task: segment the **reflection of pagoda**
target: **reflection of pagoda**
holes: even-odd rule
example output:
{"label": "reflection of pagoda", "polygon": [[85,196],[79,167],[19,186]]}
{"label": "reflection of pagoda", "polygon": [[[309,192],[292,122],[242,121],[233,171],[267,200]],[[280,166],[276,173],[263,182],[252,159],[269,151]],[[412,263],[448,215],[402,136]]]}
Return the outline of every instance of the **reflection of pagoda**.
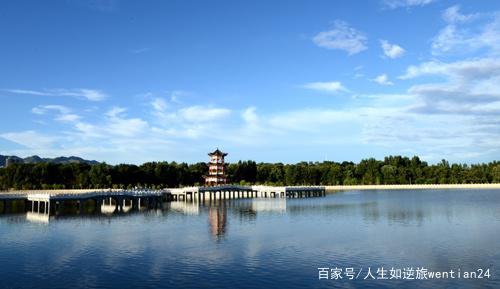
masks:
{"label": "reflection of pagoda", "polygon": [[204,176],[205,180],[205,185],[210,186],[215,186],[223,184],[226,184],[227,179],[225,175],[224,158],[228,153],[224,153],[217,148],[215,151],[208,154],[210,156],[210,160],[208,164],[209,168],[209,171],[208,175]]}
{"label": "reflection of pagoda", "polygon": [[224,207],[211,207],[209,211],[209,218],[210,230],[213,237],[219,238],[224,236],[226,232],[227,218],[226,214],[227,216],[226,208]]}

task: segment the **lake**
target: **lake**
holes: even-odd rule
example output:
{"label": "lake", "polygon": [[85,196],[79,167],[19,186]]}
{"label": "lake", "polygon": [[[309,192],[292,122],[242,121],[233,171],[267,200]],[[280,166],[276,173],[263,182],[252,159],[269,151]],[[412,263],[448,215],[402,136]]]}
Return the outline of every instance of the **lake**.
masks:
{"label": "lake", "polygon": [[[320,198],[296,199],[252,199],[230,200],[201,205],[181,202],[166,203],[163,209],[117,214],[69,214],[47,217],[29,213],[0,215],[0,288],[268,288],[500,288],[500,190],[382,190],[378,191],[352,191],[332,193]],[[448,278],[430,280],[429,273],[448,272]],[[461,278],[452,278],[449,271],[454,271],[456,277],[461,271]],[[464,278],[465,273],[476,278]]]}

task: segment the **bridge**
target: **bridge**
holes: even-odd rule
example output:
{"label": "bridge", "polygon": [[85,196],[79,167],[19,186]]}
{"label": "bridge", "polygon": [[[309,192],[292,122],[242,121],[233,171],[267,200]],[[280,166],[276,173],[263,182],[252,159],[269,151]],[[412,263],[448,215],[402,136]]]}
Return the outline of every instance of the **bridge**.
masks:
{"label": "bridge", "polygon": [[49,215],[54,212],[59,212],[66,209],[72,209],[79,213],[83,212],[85,203],[91,202],[95,213],[117,213],[140,209],[144,207],[154,209],[161,208],[164,202],[170,201],[197,202],[246,198],[304,198],[325,196],[325,187],[305,186],[286,187],[282,186],[255,186],[221,185],[223,186],[204,187],[167,188],[160,190],[138,189],[127,190],[117,189],[71,190],[41,190],[0,192],[0,202],[3,208],[0,212],[4,213],[8,212],[13,202],[24,202],[25,209],[32,214],[44,214]]}
{"label": "bridge", "polygon": [[167,189],[171,196],[172,200],[177,201],[207,201],[229,199],[252,198],[297,198],[318,197],[325,196],[326,192],[325,187],[319,186],[251,186],[229,185],[220,185],[222,186],[206,187],[188,187],[172,189]]}

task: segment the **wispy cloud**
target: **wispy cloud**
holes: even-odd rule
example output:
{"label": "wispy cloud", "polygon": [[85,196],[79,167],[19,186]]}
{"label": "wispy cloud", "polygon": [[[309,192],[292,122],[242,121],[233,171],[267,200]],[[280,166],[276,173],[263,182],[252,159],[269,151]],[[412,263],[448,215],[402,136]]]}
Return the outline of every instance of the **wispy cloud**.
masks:
{"label": "wispy cloud", "polygon": [[65,106],[61,105],[38,105],[40,106],[33,107],[31,111],[35,114],[40,115],[44,115],[48,113],[50,111],[55,111],[56,113],[54,119],[63,122],[73,122],[78,120],[81,118],[79,115],[72,113],[71,109]]}
{"label": "wispy cloud", "polygon": [[356,54],[362,51],[367,49],[366,42],[367,44],[367,38],[364,33],[352,27],[346,22],[338,20],[335,21],[332,29],[318,33],[317,35],[312,38],[313,42],[320,47],[329,49],[344,50],[350,55]]}
{"label": "wispy cloud", "polygon": [[486,116],[490,116],[494,114],[500,115],[500,59],[494,58],[482,58],[480,59],[465,60],[448,63],[432,61],[423,63],[417,66],[409,66],[405,74],[399,78],[406,79],[410,79],[428,75],[434,75],[444,77],[443,81],[439,82],[418,84],[410,87],[409,92],[419,97],[420,103],[414,110],[425,113],[455,113],[463,115],[472,115],[477,117]]}
{"label": "wispy cloud", "polygon": [[187,121],[192,122],[202,122],[211,121],[222,118],[227,117],[231,112],[231,110],[224,108],[208,107],[196,105],[197,106],[190,106],[179,110],[179,115]]}
{"label": "wispy cloud", "polygon": [[459,5],[455,5],[446,9],[443,13],[442,16],[445,21],[449,23],[461,23],[470,21],[475,19],[481,15],[479,13],[469,14],[468,15],[460,13],[460,7]]}
{"label": "wispy cloud", "polygon": [[0,138],[1,137],[7,140],[18,144],[34,150],[44,149],[52,147],[58,140],[58,138],[54,136],[47,135],[31,130],[27,131],[17,132],[12,132],[0,134]]}
{"label": "wispy cloud", "polygon": [[448,54],[463,55],[470,53],[474,53],[480,50],[484,49],[496,54],[500,53],[500,12],[490,13],[480,13],[464,14],[460,12],[460,6],[452,6],[445,10],[442,16],[447,25],[432,39],[432,55],[444,55]]}
{"label": "wispy cloud", "polygon": [[424,6],[436,1],[437,0],[383,0],[382,2],[384,6],[385,7],[390,9],[405,8],[409,8],[413,7]]}
{"label": "wispy cloud", "polygon": [[390,58],[393,59],[398,58],[404,55],[405,51],[405,49],[400,46],[396,44],[392,44],[385,40],[381,40],[380,43],[381,43],[381,47],[383,51],[385,56]]}
{"label": "wispy cloud", "polygon": [[152,100],[151,104],[156,111],[158,111],[162,112],[167,110],[168,106],[167,102],[164,98],[158,97],[157,97]]}
{"label": "wispy cloud", "polygon": [[86,99],[90,101],[101,101],[107,98],[109,96],[100,90],[92,89],[81,88],[77,89],[62,89],[57,89],[36,90],[16,89],[4,89],[4,91],[16,94],[32,95],[39,96],[68,96],[82,99]]}
{"label": "wispy cloud", "polygon": [[313,82],[304,84],[302,87],[308,89],[326,92],[333,93],[349,91],[342,85],[342,83],[338,81],[332,81],[330,82]]}
{"label": "wispy cloud", "polygon": [[50,110],[55,110],[62,114],[63,113],[67,113],[71,110],[67,107],[62,105],[42,105],[32,108],[32,113],[42,115],[46,113]]}
{"label": "wispy cloud", "polygon": [[151,50],[151,48],[144,47],[142,48],[131,49],[130,52],[130,53],[135,54],[141,54],[147,52]]}

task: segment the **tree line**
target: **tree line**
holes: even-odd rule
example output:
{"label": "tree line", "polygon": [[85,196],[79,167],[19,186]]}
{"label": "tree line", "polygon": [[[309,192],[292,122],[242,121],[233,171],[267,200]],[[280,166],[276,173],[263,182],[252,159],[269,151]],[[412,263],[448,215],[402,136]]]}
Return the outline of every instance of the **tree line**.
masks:
{"label": "tree line", "polygon": [[[242,161],[226,164],[226,170],[229,183],[238,184],[295,185],[356,185],[397,184],[449,184],[472,183],[500,183],[500,162],[496,161],[482,164],[451,164],[445,160],[431,165],[415,156],[411,158],[399,156],[387,156],[383,161],[372,158],[362,160],[358,163],[325,161],[321,162],[302,162],[294,164],[270,163],[257,163],[253,161]],[[31,164],[13,164],[5,168],[0,168],[0,189],[75,189],[98,188],[126,188],[141,187],[157,189],[159,188],[203,185],[203,176],[209,171],[206,163],[147,162],[139,166],[130,164],[109,165],[105,163],[91,165],[82,163],[60,164],[45,163]]]}

